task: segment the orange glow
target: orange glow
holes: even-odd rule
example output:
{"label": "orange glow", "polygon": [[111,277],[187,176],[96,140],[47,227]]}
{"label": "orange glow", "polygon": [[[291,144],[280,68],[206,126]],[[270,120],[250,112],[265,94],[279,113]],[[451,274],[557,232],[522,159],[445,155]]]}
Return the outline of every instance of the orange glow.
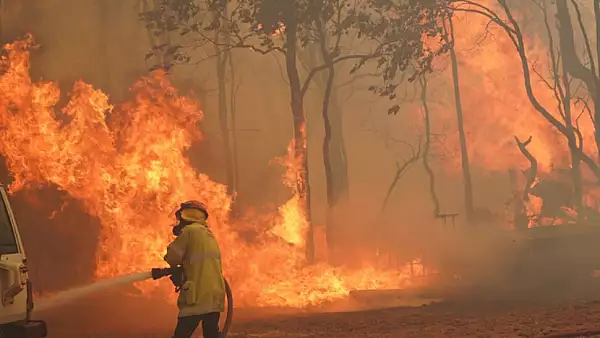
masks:
{"label": "orange glow", "polygon": [[[162,72],[157,71],[139,80],[132,88],[134,98],[127,102],[112,105],[104,93],[81,81],[75,82],[67,104],[61,109],[56,107],[60,94],[58,86],[51,82],[33,82],[29,75],[29,50],[33,40],[29,38],[4,46],[8,53],[0,62],[2,68],[6,70],[0,77],[0,120],[4,129],[0,136],[0,149],[15,180],[10,188],[10,192],[51,184],[83,202],[87,212],[98,217],[102,226],[96,273],[98,278],[122,275],[164,265],[162,258],[171,236],[172,211],[182,201],[192,199],[200,200],[209,206],[212,226],[221,244],[224,260],[224,270],[234,290],[237,304],[241,306],[284,306],[301,307],[318,304],[346,296],[351,289],[369,289],[385,287],[402,287],[410,284],[408,268],[386,273],[366,266],[363,270],[334,269],[324,264],[306,266],[304,260],[304,236],[307,226],[297,193],[274,214],[262,214],[230,224],[229,215],[231,199],[226,193],[226,186],[211,181],[206,175],[196,173],[183,153],[195,141],[202,137],[195,126],[204,116],[192,99],[178,95]],[[298,161],[284,160],[288,170],[283,182],[294,190],[298,174]],[[138,286],[146,292],[164,292],[166,297],[175,298],[166,283],[147,282]],[[250,244],[242,239],[232,229],[253,228],[259,230],[258,238]]]}
{"label": "orange glow", "polygon": [[[533,141],[526,147],[538,161],[538,179],[560,180],[570,188],[572,182],[559,177],[555,170],[571,168],[570,156],[566,140],[531,104],[525,92],[522,68],[517,50],[503,29],[494,24],[490,24],[488,18],[478,14],[459,12],[453,18],[456,50],[459,64],[459,72],[465,128],[471,166],[491,172],[508,175],[508,170],[515,169],[519,172],[519,185],[522,190],[525,180],[521,171],[529,168],[529,162],[519,150],[514,138],[524,141],[531,136]],[[534,35],[524,35],[526,52],[530,66],[533,91],[539,102],[554,116],[564,122],[557,109],[558,104],[553,92],[536,73],[542,74],[544,81],[551,81],[549,49],[545,41],[547,33],[542,30]],[[460,156],[456,128],[456,115],[451,94],[452,76],[448,62],[437,66],[444,69],[445,81],[449,86],[443,99],[452,108],[440,109],[438,124],[450,125],[446,145],[455,154],[450,159],[453,169],[460,169]],[[587,114],[580,115],[582,107],[572,102],[572,122],[579,124],[584,137],[584,151],[594,158],[597,154],[593,133],[593,125]],[[542,200],[531,195],[527,207],[528,215],[540,212]],[[492,1],[481,2],[504,18],[504,11]],[[590,201],[594,192],[587,190],[585,200]],[[590,177],[586,167],[582,165],[584,177]],[[559,37],[553,32],[556,45]],[[552,9],[549,9],[549,18],[553,15]],[[583,96],[584,91],[580,90],[578,96]],[[517,19],[520,13],[513,11]]]}
{"label": "orange glow", "polygon": [[[564,143],[561,136],[556,133],[551,126],[532,106],[525,93],[523,83],[523,74],[517,52],[514,46],[502,29],[493,25],[487,28],[493,31],[481,42],[489,20],[479,15],[460,13],[454,20],[456,45],[460,66],[461,85],[465,88],[462,95],[464,110],[468,117],[465,120],[470,146],[470,159],[475,164],[491,170],[506,170],[512,167],[524,169],[529,165],[517,147],[514,136],[523,141],[532,135],[532,141],[528,148],[538,161],[541,170],[548,171],[551,165],[563,159]],[[546,47],[538,46],[535,38],[528,38],[526,42],[528,57],[538,63],[537,68],[547,74]],[[552,108],[556,106],[552,93],[540,83],[536,75],[532,74],[535,94],[542,103]]]}

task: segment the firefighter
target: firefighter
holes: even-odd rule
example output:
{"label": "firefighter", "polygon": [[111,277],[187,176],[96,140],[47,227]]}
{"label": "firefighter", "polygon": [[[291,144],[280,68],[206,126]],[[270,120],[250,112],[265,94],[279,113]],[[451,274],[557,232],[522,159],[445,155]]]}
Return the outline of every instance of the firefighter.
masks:
{"label": "firefighter", "polygon": [[216,338],[220,337],[219,326],[220,313],[224,312],[225,294],[224,278],[222,272],[221,257],[218,243],[207,224],[208,214],[206,207],[198,201],[189,201],[181,204],[180,209],[176,212],[177,224],[172,228],[176,239],[168,245],[164,260],[172,267],[181,267],[182,273],[181,279],[178,283],[179,294],[177,302],[179,312],[177,324],[173,338],[191,338],[201,321],[204,338]]}

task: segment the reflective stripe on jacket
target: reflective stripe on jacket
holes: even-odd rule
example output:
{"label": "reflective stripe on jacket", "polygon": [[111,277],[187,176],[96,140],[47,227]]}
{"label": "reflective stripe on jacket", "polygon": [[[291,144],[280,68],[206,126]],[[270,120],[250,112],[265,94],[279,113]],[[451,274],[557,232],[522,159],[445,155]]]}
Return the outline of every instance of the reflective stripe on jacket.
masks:
{"label": "reflective stripe on jacket", "polygon": [[220,250],[217,241],[205,222],[195,222],[184,227],[180,235],[169,245],[164,259],[171,266],[183,265],[186,280],[181,289],[177,303],[180,317],[215,312],[224,312],[225,290],[222,271]]}

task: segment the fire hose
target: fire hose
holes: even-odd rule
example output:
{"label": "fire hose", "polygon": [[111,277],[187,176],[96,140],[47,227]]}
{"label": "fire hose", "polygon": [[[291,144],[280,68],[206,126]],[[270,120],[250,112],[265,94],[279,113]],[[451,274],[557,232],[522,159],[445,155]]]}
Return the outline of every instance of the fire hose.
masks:
{"label": "fire hose", "polygon": [[[176,288],[177,293],[182,284],[182,275],[183,275],[181,267],[172,267],[170,268],[153,268],[151,271],[152,278],[155,280],[165,277],[169,276],[172,282]],[[232,324],[233,312],[233,298],[231,290],[229,285],[226,279],[224,279],[225,290],[227,301],[226,318],[224,323],[223,328],[220,333],[220,338],[226,338],[229,330]]]}

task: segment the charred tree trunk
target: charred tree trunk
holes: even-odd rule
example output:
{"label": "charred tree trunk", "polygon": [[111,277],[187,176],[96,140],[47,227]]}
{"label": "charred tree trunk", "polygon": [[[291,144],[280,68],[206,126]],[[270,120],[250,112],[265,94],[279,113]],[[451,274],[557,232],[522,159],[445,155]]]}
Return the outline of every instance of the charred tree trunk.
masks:
{"label": "charred tree trunk", "polygon": [[455,106],[457,117],[457,125],[460,147],[464,189],[464,197],[466,217],[468,223],[473,223],[474,209],[472,178],[471,176],[467,142],[464,127],[464,120],[463,113],[460,90],[460,85],[458,67],[458,62],[454,42],[455,42],[453,24],[450,16],[444,26],[446,41],[449,46],[454,92]]}
{"label": "charred tree trunk", "polygon": [[333,174],[334,192],[334,202],[337,203],[341,202],[342,204],[348,201],[350,188],[349,183],[347,158],[344,135],[343,128],[343,110],[339,103],[338,92],[335,86],[332,90],[330,105],[330,116],[331,132],[330,155]]}
{"label": "charred tree trunk", "polygon": [[331,169],[331,178],[332,190],[331,201],[328,201],[328,205],[327,244],[332,246],[328,253],[335,255],[339,253],[341,244],[336,239],[336,234],[344,230],[340,226],[339,213],[340,209],[348,206],[349,198],[349,186],[347,160],[343,130],[343,112],[339,104],[337,89],[333,86],[329,103],[330,139],[328,153]]}
{"label": "charred tree trunk", "polygon": [[[572,94],[570,86],[569,71],[567,60],[563,58],[560,71],[563,74],[559,74],[558,67],[555,67],[554,75],[556,79],[562,79],[562,84],[563,90],[559,92],[562,98],[561,102],[565,123],[567,139],[571,157],[571,175],[573,187],[573,206],[577,211],[578,225],[584,222],[583,212],[583,196],[582,185],[581,162],[580,152],[583,151],[581,141],[577,139],[576,129],[573,122],[571,107],[572,103]],[[566,50],[568,56],[570,53],[570,46],[572,46],[572,41],[566,40],[567,36],[560,34],[560,51]],[[600,128],[595,128],[595,137],[597,141],[600,140]],[[597,80],[596,75],[591,73],[592,80],[597,86]],[[562,6],[557,4],[557,9]],[[569,63],[573,64],[573,58]]]}
{"label": "charred tree trunk", "polygon": [[523,191],[522,200],[524,201],[528,201],[530,192],[534,182],[537,176],[538,168],[538,163],[534,156],[527,150],[527,146],[529,145],[532,140],[531,135],[526,141],[522,142],[515,136],[515,140],[520,151],[527,159],[530,163],[530,167],[525,186]]}
{"label": "charred tree trunk", "polygon": [[524,200],[523,201],[521,190],[518,183],[519,183],[518,177],[516,169],[509,169],[509,179],[511,186],[512,193],[512,197],[510,203],[512,207],[513,224],[515,229],[519,230],[528,229],[529,220],[526,211]]}
{"label": "charred tree trunk", "polygon": [[[348,199],[348,176],[343,135],[343,125],[342,112],[337,101],[337,90],[335,84],[335,67],[332,54],[329,50],[330,41],[321,21],[318,28],[321,35],[318,48],[323,62],[326,66],[325,71],[319,73],[317,84],[323,90],[321,110],[324,127],[324,135],[322,147],[322,152],[325,175],[327,204],[326,217],[326,238],[329,260],[333,263],[337,262],[337,254],[340,243],[335,239],[339,230],[336,210]],[[314,54],[311,59],[313,68],[317,66],[317,58]]]}
{"label": "charred tree trunk", "polygon": [[[531,135],[527,140],[522,143],[515,135],[515,140],[520,151],[529,162],[530,166],[523,191],[521,196],[514,196],[519,200],[516,201],[515,224],[515,228],[520,229],[524,229],[528,228],[529,220],[526,214],[525,209],[524,202],[529,201],[529,195],[536,178],[538,170],[538,164],[537,160],[529,151],[527,147],[532,140]],[[522,209],[520,208],[522,204]]]}
{"label": "charred tree trunk", "polygon": [[[236,184],[234,174],[233,158],[229,127],[229,112],[227,98],[227,68],[231,55],[230,49],[226,46],[230,46],[230,35],[227,28],[229,24],[222,19],[221,27],[224,31],[220,29],[215,31],[215,48],[217,75],[218,90],[218,102],[219,124],[221,131],[223,145],[223,149],[225,157],[225,180],[227,187],[227,192],[232,198],[232,207],[235,207],[235,198]],[[225,5],[223,17],[227,17],[227,9]]]}
{"label": "charred tree trunk", "polygon": [[332,62],[330,55],[327,50],[326,42],[322,40],[320,44],[322,56],[327,66],[327,74],[325,82],[325,89],[322,101],[322,116],[324,127],[324,135],[322,149],[322,153],[324,166],[326,186],[327,209],[326,214],[326,237],[328,250],[330,258],[335,261],[335,242],[334,238],[336,230],[334,226],[335,222],[334,208],[336,203],[334,193],[335,186],[333,182],[334,178],[331,160],[330,148],[332,136],[332,129],[330,121],[330,103],[335,75],[335,68]]}
{"label": "charred tree trunk", "polygon": [[568,145],[571,157],[571,173],[573,188],[573,205],[577,213],[578,220],[578,224],[584,223],[583,212],[583,195],[582,184],[581,163],[581,159],[579,155],[580,144],[578,142],[572,120],[571,105],[571,91],[569,87],[569,79],[563,62],[563,85],[565,89],[565,96],[563,100],[563,107],[565,114],[565,120],[568,133]]}
{"label": "charred tree trunk", "polygon": [[[594,62],[594,57],[600,57],[600,44],[597,43],[600,36],[596,35],[596,41],[592,42],[589,35],[586,31],[582,21],[578,7],[575,7],[578,17],[579,24],[590,63],[589,69],[583,64],[576,52],[573,25],[570,14],[567,1],[562,1],[556,1],[557,13],[557,17],[559,25],[560,48],[566,72],[572,76],[584,82],[593,102],[594,112],[593,111],[594,120],[595,136],[596,146],[600,153],[600,74]],[[600,33],[600,5],[598,1],[594,1],[594,10],[596,25],[596,34]],[[596,43],[597,49],[596,55],[593,55],[591,47]],[[573,5],[578,6],[573,0]],[[580,163],[581,159],[575,161]]]}
{"label": "charred tree trunk", "polygon": [[[232,146],[231,151],[234,188],[234,192],[237,192],[239,181],[238,146],[237,129],[236,98],[237,92],[235,86],[236,86],[234,65],[232,53],[229,56],[229,66],[231,75],[230,98],[231,131],[231,136]],[[238,201],[235,193],[232,196],[232,215],[235,217],[239,216],[239,209],[234,202]]]}
{"label": "charred tree trunk", "polygon": [[425,143],[423,149],[422,159],[424,168],[428,176],[429,182],[429,191],[433,207],[433,215],[436,219],[440,214],[440,204],[435,185],[435,174],[431,167],[429,162],[431,145],[431,123],[429,107],[427,98],[428,82],[425,76],[419,77],[421,89],[421,103],[423,108],[425,132]]}
{"label": "charred tree trunk", "polygon": [[292,112],[294,136],[294,155],[295,159],[302,167],[298,168],[297,191],[299,195],[302,210],[305,215],[307,223],[306,244],[306,259],[309,264],[314,263],[314,232],[311,212],[308,159],[306,129],[306,120],[304,112],[302,88],[297,66],[298,24],[296,19],[293,13],[296,11],[291,11],[291,15],[286,15],[289,19],[286,23],[286,56],[285,58],[287,75],[289,80],[291,100],[290,104]]}
{"label": "charred tree trunk", "polygon": [[225,182],[227,186],[227,193],[234,198],[235,187],[232,152],[230,139],[229,122],[229,115],[227,97],[227,82],[226,78],[227,68],[227,60],[229,57],[229,52],[223,52],[219,51],[220,47],[216,47],[218,56],[216,57],[218,92],[218,104],[219,124],[221,131],[225,161]]}

